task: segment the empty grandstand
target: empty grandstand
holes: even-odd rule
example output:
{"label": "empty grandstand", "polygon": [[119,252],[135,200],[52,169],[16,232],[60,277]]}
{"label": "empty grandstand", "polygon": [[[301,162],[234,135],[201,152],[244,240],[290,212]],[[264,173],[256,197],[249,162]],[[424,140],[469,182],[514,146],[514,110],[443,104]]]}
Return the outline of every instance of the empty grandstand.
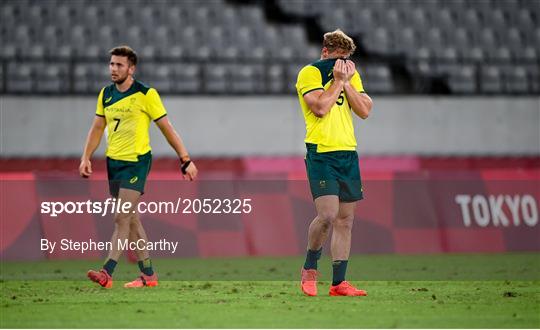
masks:
{"label": "empty grandstand", "polygon": [[108,79],[107,67],[102,64],[107,58],[107,50],[118,44],[129,44],[141,54],[138,77],[156,87],[165,94],[294,94],[294,83],[299,67],[319,57],[321,32],[341,28],[354,37],[359,45],[355,60],[366,81],[366,88],[373,94],[540,94],[540,2],[523,0],[338,0],[320,0],[228,1],[224,0],[188,1],[160,0],[156,1],[24,0],[3,0],[0,5],[0,78],[0,91],[5,94],[94,94]]}

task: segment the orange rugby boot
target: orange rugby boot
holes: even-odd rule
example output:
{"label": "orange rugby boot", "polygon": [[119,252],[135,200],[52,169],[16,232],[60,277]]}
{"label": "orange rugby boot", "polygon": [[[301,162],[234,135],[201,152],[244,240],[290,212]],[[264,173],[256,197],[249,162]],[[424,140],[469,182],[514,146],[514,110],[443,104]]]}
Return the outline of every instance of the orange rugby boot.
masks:
{"label": "orange rugby boot", "polygon": [[150,287],[154,287],[158,285],[158,278],[156,273],[150,276],[146,275],[142,272],[141,274],[138,278],[133,281],[124,284],[125,289],[126,288],[133,288]]}
{"label": "orange rugby boot", "polygon": [[320,273],[315,269],[307,269],[307,270],[302,267],[301,274],[301,288],[304,294],[308,296],[316,296],[317,294],[317,277]]}
{"label": "orange rugby boot", "polygon": [[89,270],[87,273],[87,277],[92,281],[97,283],[101,286],[105,288],[112,288],[113,284],[112,276],[108,274],[108,272],[103,269],[99,271]]}
{"label": "orange rugby boot", "polygon": [[329,291],[329,295],[332,296],[367,296],[367,292],[356,288],[346,281],[344,281],[339,284],[334,286],[334,285],[331,286]]}

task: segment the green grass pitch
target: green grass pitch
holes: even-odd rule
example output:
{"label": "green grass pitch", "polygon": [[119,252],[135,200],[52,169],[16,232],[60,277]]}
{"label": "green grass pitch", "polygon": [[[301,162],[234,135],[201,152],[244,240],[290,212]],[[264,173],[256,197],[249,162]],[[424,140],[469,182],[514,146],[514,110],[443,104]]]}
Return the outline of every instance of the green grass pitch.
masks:
{"label": "green grass pitch", "polygon": [[157,288],[125,289],[121,285],[138,273],[136,265],[121,261],[115,274],[115,286],[109,290],[100,288],[85,279],[85,271],[100,264],[95,261],[1,262],[1,328],[250,328],[396,328],[540,328],[540,257],[536,254],[493,254],[489,255],[444,255],[414,256],[376,255],[351,257],[348,277],[352,283],[368,291],[369,297],[331,297],[327,296],[331,270],[329,258],[323,258],[318,265],[322,274],[318,297],[305,297],[300,292],[297,278],[303,258],[172,259],[155,260],[154,265],[160,277],[160,284]]}

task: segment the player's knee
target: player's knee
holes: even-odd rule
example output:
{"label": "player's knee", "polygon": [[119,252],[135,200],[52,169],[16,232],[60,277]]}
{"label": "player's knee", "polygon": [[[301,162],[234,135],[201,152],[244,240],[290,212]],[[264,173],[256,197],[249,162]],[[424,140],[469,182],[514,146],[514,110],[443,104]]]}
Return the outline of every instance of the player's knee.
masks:
{"label": "player's knee", "polygon": [[132,216],[130,214],[120,213],[119,213],[114,216],[115,225],[121,227],[125,227],[129,228],[132,220]]}
{"label": "player's knee", "polygon": [[137,217],[132,217],[130,223],[130,227],[132,228],[136,228],[140,225],[141,225],[140,219]]}
{"label": "player's knee", "polygon": [[323,226],[329,227],[336,218],[338,213],[337,210],[329,209],[327,210],[323,210],[319,212],[318,217],[320,221]]}
{"label": "player's knee", "polygon": [[334,228],[338,228],[344,230],[352,230],[354,219],[354,215],[348,215],[346,216],[336,217],[333,222],[333,226]]}

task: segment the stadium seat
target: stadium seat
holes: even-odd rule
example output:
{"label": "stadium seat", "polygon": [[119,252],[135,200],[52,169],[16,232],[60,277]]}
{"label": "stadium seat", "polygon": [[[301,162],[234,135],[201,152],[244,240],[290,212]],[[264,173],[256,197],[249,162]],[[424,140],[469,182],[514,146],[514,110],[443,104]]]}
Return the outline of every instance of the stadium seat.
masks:
{"label": "stadium seat", "polygon": [[278,3],[281,9],[285,12],[291,14],[299,15],[303,15],[310,6],[306,6],[306,2],[304,1],[294,1],[282,0],[278,0]]}
{"label": "stadium seat", "polygon": [[459,65],[452,67],[448,72],[449,76],[448,82],[451,90],[454,92],[465,94],[474,94],[476,91],[476,72],[474,66],[468,65],[465,66]]}
{"label": "stadium seat", "polygon": [[90,78],[92,83],[90,93],[95,93],[100,90],[104,86],[110,84],[111,79],[109,70],[108,66],[104,63],[93,63],[89,66],[91,71],[90,74]]}
{"label": "stadium seat", "polygon": [[246,6],[244,7],[240,7],[239,12],[240,20],[243,24],[253,26],[265,21],[264,16],[264,14],[262,8],[258,6]]}
{"label": "stadium seat", "polygon": [[540,93],[540,68],[534,64],[524,65],[526,71],[530,88],[532,93],[536,93],[536,94]]}
{"label": "stadium seat", "polygon": [[157,55],[157,50],[155,46],[151,44],[147,44],[139,48],[138,54],[140,54],[141,58],[145,60],[146,61],[153,61]]}
{"label": "stadium seat", "polygon": [[270,93],[281,93],[285,91],[285,84],[284,86],[285,75],[283,66],[278,64],[272,64],[266,67],[267,83],[267,91]]}
{"label": "stadium seat", "polygon": [[184,57],[186,52],[184,48],[182,46],[178,45],[172,45],[171,47],[167,47],[167,48],[164,47],[159,50],[159,52],[161,56],[175,60],[179,60]]}
{"label": "stadium seat", "polygon": [[206,65],[204,68],[205,85],[204,92],[221,94],[226,92],[228,89],[230,81],[228,67],[225,65],[218,64],[216,65]]}
{"label": "stadium seat", "polygon": [[59,45],[55,47],[52,48],[49,53],[52,56],[59,58],[59,59],[68,60],[74,55],[74,51],[72,47],[70,45],[64,44],[66,45]]}
{"label": "stadium seat", "polygon": [[2,22],[2,31],[4,28],[7,29],[14,28],[16,25],[15,21],[16,23],[17,18],[15,12],[15,7],[8,3],[6,3],[2,5],[2,9],[0,12],[0,19]]}
{"label": "stadium seat", "polygon": [[173,64],[173,82],[171,88],[172,92],[189,93],[202,93],[203,91],[201,85],[201,69],[199,65],[186,63],[182,63],[178,64]]}
{"label": "stadium seat", "polygon": [[260,65],[236,65],[231,68],[231,75],[232,81],[231,88],[233,92],[242,93],[247,93],[262,92],[264,89],[264,80],[262,68]]}
{"label": "stadium seat", "polygon": [[21,92],[28,92],[32,91],[33,84],[34,80],[33,73],[33,67],[30,63],[20,62],[13,62],[8,65],[7,80],[7,91],[10,92],[20,93]]}
{"label": "stadium seat", "polygon": [[506,83],[506,90],[511,93],[523,94],[528,91],[528,83],[527,74],[524,68],[520,66],[504,66],[503,71],[504,79]]}
{"label": "stadium seat", "polygon": [[66,64],[44,63],[40,63],[36,68],[36,88],[37,92],[48,93],[56,93],[67,92],[69,88],[68,82],[68,78],[67,73],[68,69]]}
{"label": "stadium seat", "polygon": [[378,65],[366,65],[364,70],[365,74],[362,74],[362,69],[359,69],[364,81],[364,87],[368,93],[391,93],[393,90],[393,83],[390,71],[388,67],[384,65]]}
{"label": "stadium seat", "polygon": [[481,91],[485,93],[500,93],[503,91],[503,87],[501,79],[501,74],[499,68],[495,66],[489,65],[491,66],[486,66],[482,68],[481,81]]}
{"label": "stadium seat", "polygon": [[0,57],[5,60],[13,60],[18,56],[19,52],[15,44],[3,44],[0,48]]}
{"label": "stadium seat", "polygon": [[91,91],[92,85],[90,78],[91,74],[88,64],[82,63],[76,65],[73,72],[74,76],[74,83],[73,88],[75,92],[82,93]]}
{"label": "stadium seat", "polygon": [[306,63],[292,63],[294,64],[290,64],[286,65],[286,85],[284,86],[285,90],[287,93],[292,95],[296,95],[296,83],[299,71],[303,68],[302,67],[306,65]]}
{"label": "stadium seat", "polygon": [[484,51],[481,47],[475,46],[473,46],[463,50],[462,55],[465,60],[478,62],[482,62],[485,58],[486,56]]}
{"label": "stadium seat", "polygon": [[157,64],[147,68],[146,72],[149,73],[148,78],[144,78],[144,82],[157,89],[161,93],[170,93],[173,89],[173,85],[174,81],[172,78],[173,73],[169,65],[165,64]]}

